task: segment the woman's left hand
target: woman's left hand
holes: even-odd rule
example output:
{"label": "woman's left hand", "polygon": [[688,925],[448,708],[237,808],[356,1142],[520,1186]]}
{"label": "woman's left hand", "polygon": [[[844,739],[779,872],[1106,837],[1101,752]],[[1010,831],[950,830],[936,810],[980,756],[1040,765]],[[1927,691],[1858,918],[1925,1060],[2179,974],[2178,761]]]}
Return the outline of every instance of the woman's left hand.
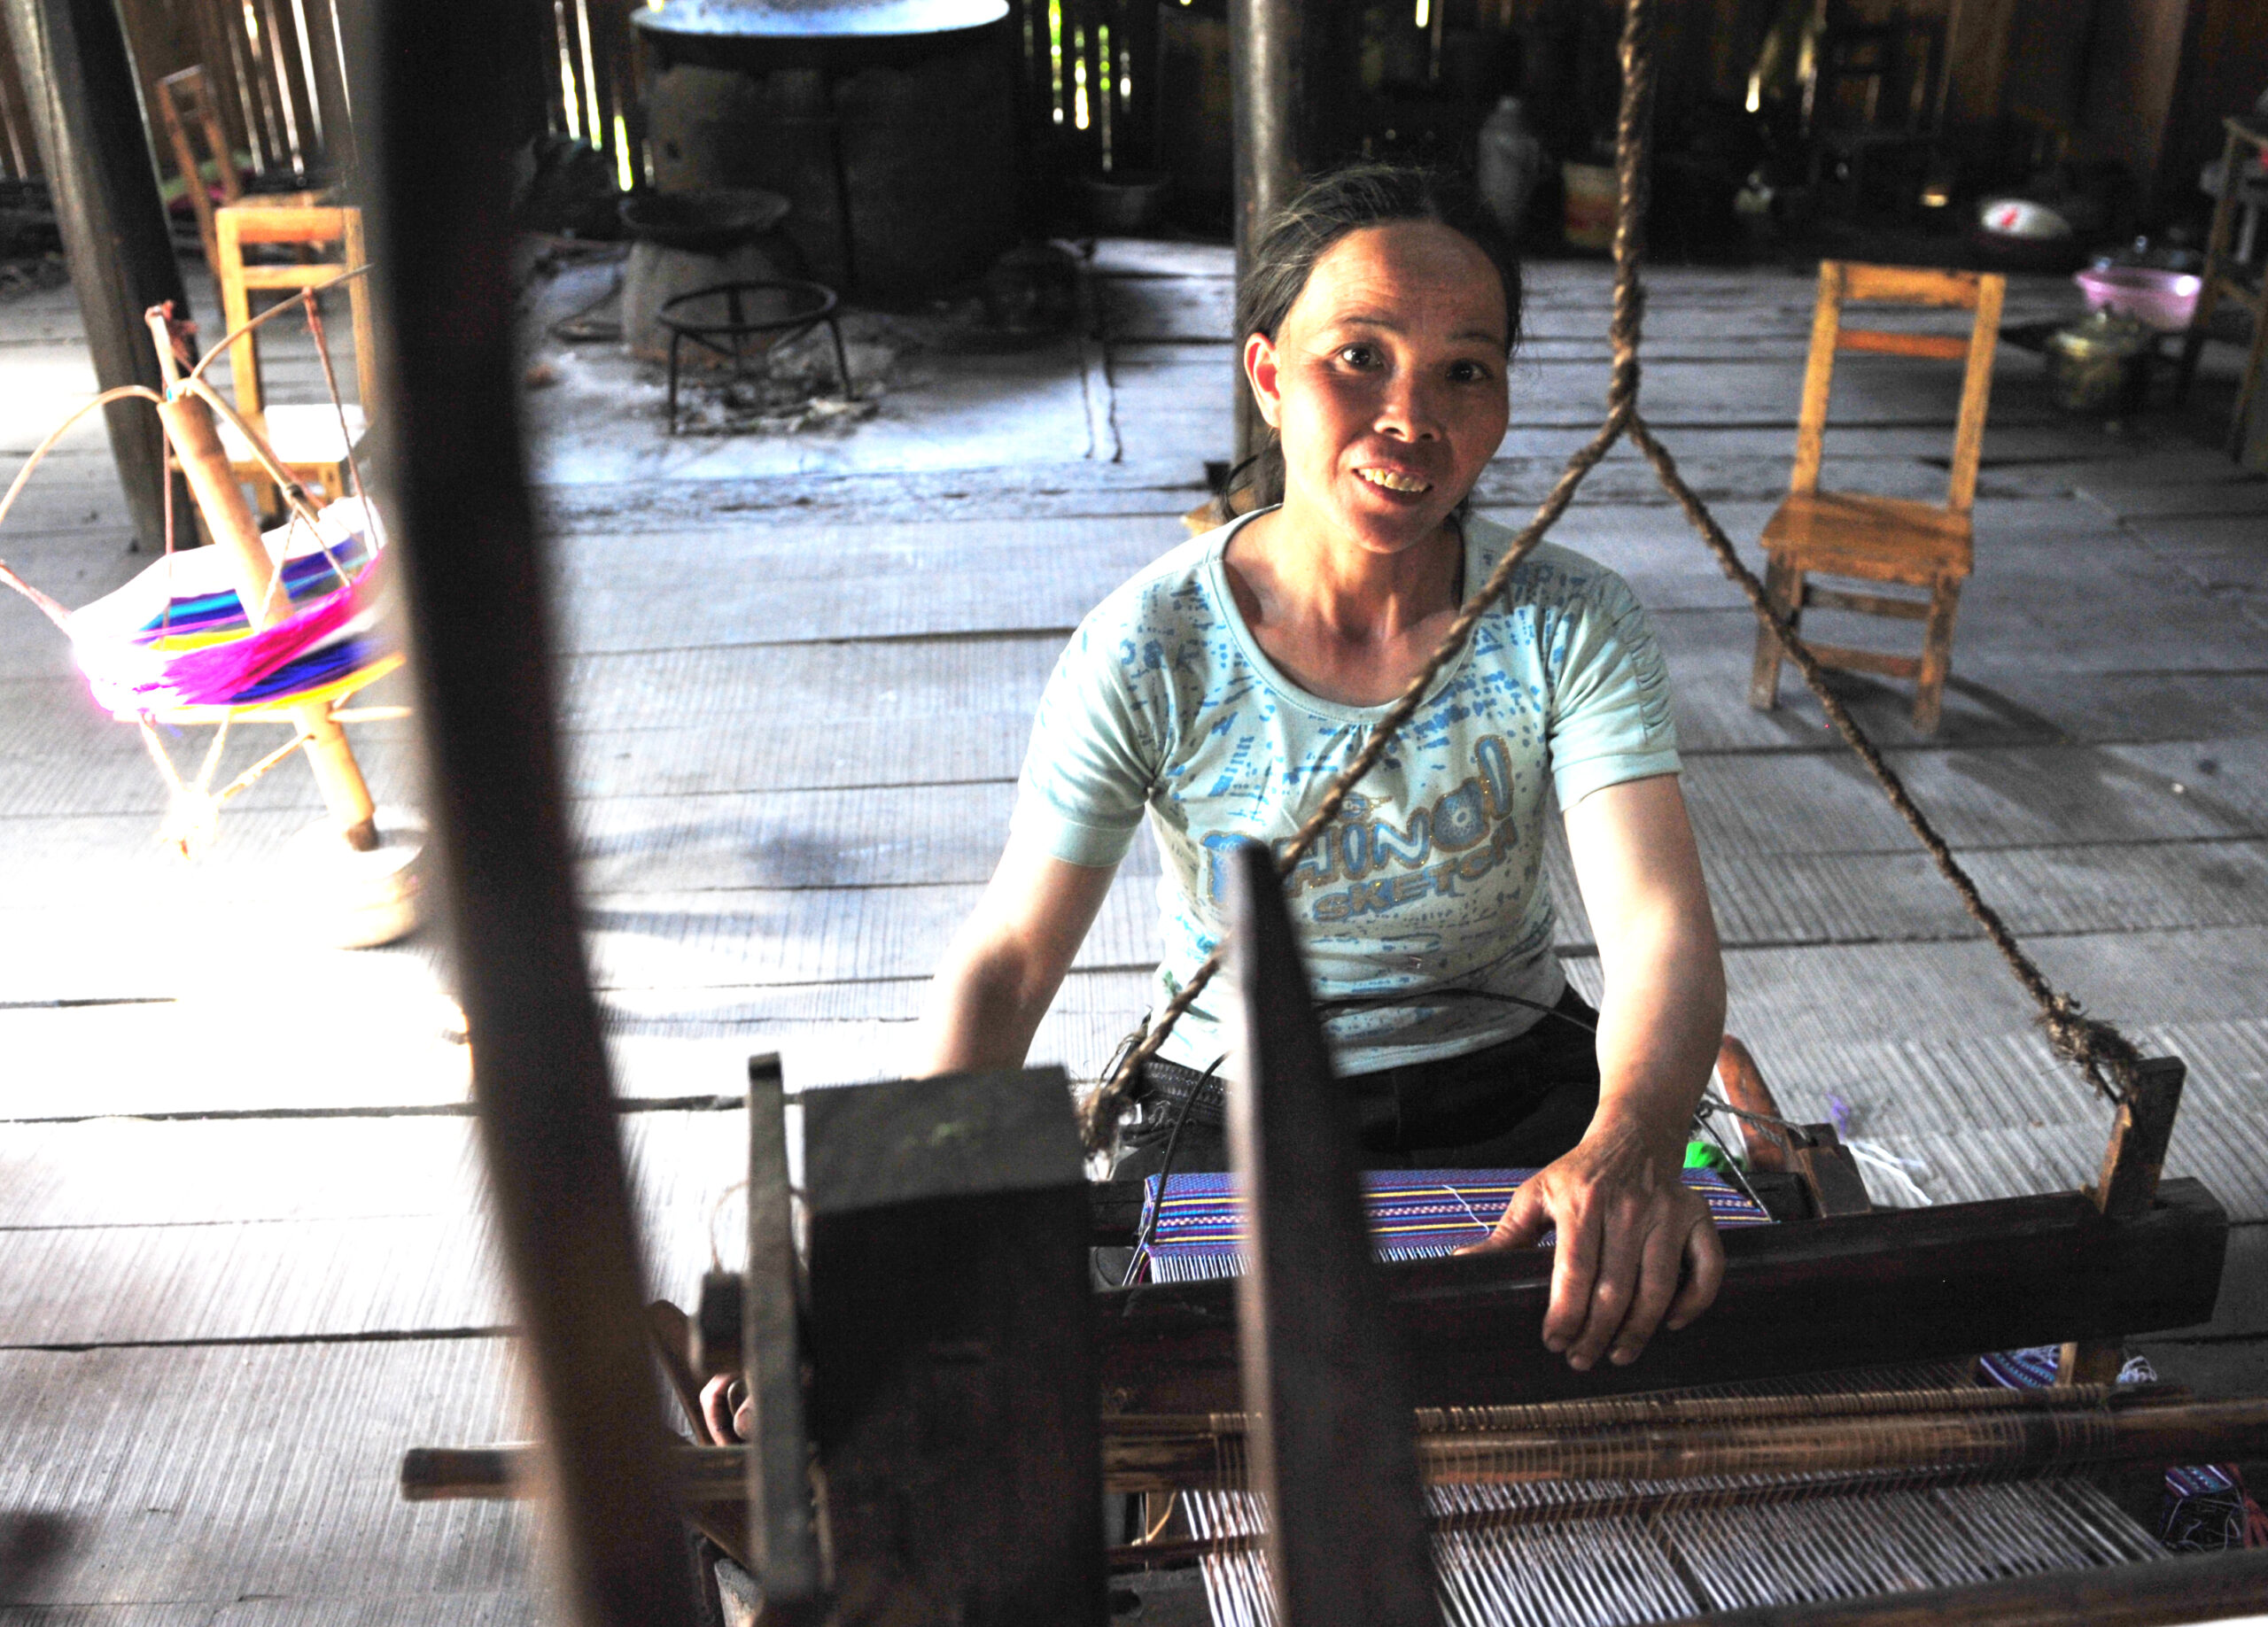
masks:
{"label": "woman's left hand", "polygon": [[1723,1277],[1724,1253],[1706,1205],[1682,1179],[1683,1140],[1658,1144],[1635,1124],[1595,1123],[1581,1144],[1523,1184],[1488,1238],[1464,1253],[1534,1247],[1549,1229],[1557,1228],[1552,1290],[1542,1332],[1548,1348],[1565,1352],[1571,1367],[1586,1371],[1605,1352],[1617,1366],[1635,1360],[1659,1325],[1682,1329],[1713,1302]]}
{"label": "woman's left hand", "polygon": [[750,1439],[754,1429],[753,1410],[744,1381],[738,1375],[718,1375],[708,1380],[700,1397],[703,1418],[713,1445],[728,1445]]}

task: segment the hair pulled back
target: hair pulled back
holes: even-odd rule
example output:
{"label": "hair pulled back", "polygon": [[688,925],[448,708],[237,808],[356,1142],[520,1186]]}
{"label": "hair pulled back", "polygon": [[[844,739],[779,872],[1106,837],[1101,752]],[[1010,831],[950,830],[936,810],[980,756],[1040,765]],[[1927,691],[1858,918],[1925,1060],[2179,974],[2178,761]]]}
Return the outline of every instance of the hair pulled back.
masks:
{"label": "hair pulled back", "polygon": [[[1268,223],[1253,252],[1251,267],[1239,286],[1234,327],[1241,344],[1257,333],[1275,341],[1283,321],[1303,291],[1317,261],[1340,239],[1356,231],[1402,221],[1430,221],[1453,229],[1473,244],[1493,265],[1502,285],[1507,318],[1507,355],[1518,345],[1522,314],[1522,276],[1513,245],[1470,181],[1455,172],[1366,161],[1329,172],[1314,180]],[[1238,485],[1250,489],[1251,500],[1235,502],[1238,510],[1282,500],[1285,469],[1280,444],[1273,429]]]}

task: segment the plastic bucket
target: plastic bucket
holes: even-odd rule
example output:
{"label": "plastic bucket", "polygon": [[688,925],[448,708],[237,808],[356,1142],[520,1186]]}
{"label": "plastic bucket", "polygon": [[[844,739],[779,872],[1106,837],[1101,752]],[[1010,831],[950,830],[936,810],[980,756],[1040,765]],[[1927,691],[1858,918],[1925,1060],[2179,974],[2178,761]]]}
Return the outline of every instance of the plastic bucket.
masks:
{"label": "plastic bucket", "polygon": [[1565,195],[1564,226],[1565,240],[1571,247],[1603,252],[1612,251],[1616,220],[1618,191],[1616,169],[1609,167],[1563,162],[1561,167]]}

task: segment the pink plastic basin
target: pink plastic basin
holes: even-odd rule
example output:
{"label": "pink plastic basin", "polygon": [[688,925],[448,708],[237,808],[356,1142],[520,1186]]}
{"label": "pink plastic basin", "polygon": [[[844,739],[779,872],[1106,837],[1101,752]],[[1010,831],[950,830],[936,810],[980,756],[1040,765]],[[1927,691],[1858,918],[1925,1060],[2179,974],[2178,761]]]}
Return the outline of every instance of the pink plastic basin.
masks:
{"label": "pink plastic basin", "polygon": [[2148,267],[2107,267],[2082,270],[2074,275],[2090,307],[2125,314],[2161,332],[2183,331],[2189,326],[2202,288],[2202,279],[2195,275]]}

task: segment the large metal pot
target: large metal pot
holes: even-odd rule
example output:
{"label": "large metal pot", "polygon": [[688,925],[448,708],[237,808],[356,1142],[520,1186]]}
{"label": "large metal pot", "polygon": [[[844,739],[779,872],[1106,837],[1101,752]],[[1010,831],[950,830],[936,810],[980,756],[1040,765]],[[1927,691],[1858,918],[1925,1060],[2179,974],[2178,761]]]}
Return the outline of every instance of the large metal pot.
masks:
{"label": "large metal pot", "polygon": [[662,193],[758,187],[785,196],[793,205],[782,226],[817,279],[856,298],[888,304],[917,304],[979,275],[1017,239],[1021,189],[1016,175],[1012,45],[1006,0],[667,0],[633,13],[653,74],[648,93],[656,184]]}

